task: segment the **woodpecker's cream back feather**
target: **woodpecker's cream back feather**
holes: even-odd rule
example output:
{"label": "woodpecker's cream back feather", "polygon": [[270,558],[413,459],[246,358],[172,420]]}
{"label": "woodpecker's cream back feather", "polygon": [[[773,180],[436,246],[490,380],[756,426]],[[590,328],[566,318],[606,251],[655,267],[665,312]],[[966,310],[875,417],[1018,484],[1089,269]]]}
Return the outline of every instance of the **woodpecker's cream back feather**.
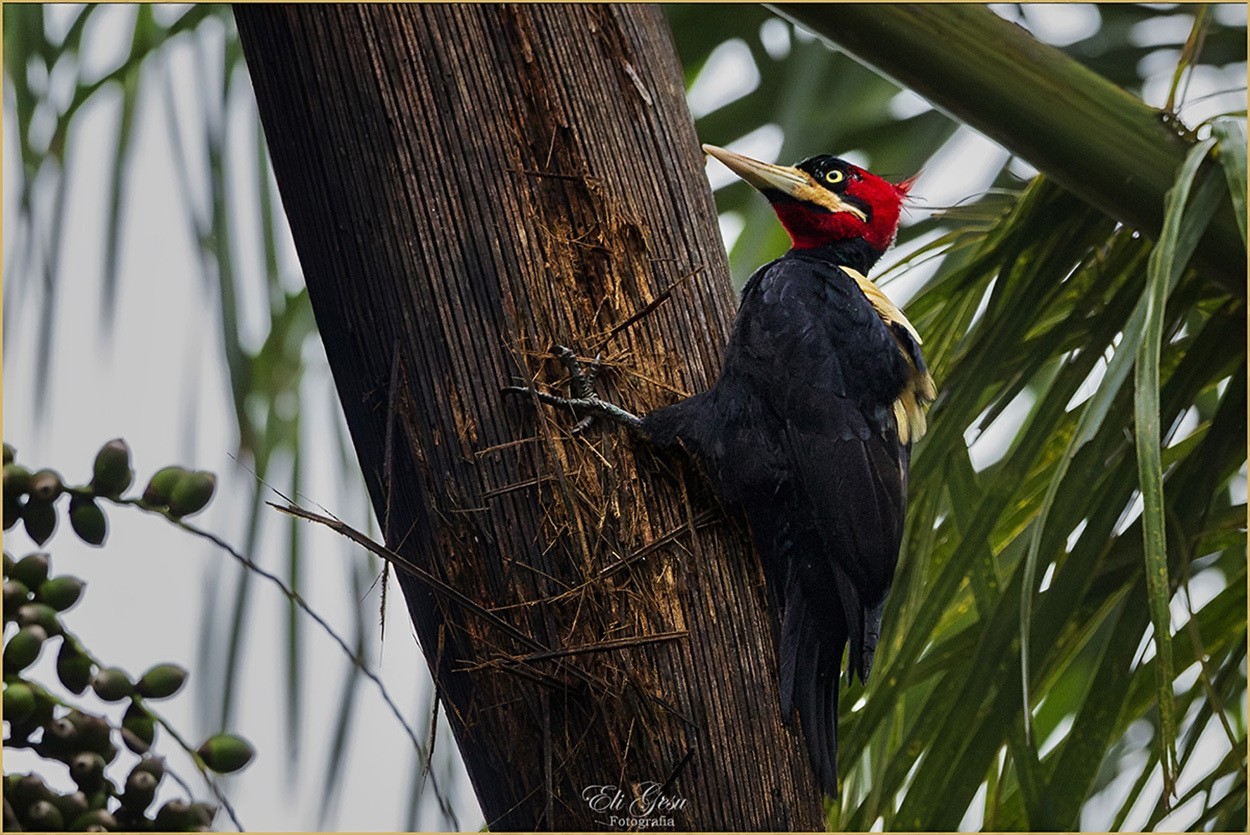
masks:
{"label": "woodpecker's cream back feather", "polygon": [[[927,405],[936,398],[936,388],[929,371],[919,369],[906,347],[900,343],[899,348],[912,371],[902,392],[893,404],[900,442],[904,444],[917,442],[925,433],[927,428],[925,413]],[[902,311],[878,286],[858,271],[844,266],[842,270],[854,280],[886,326],[900,325],[920,345],[922,341],[918,333]]]}

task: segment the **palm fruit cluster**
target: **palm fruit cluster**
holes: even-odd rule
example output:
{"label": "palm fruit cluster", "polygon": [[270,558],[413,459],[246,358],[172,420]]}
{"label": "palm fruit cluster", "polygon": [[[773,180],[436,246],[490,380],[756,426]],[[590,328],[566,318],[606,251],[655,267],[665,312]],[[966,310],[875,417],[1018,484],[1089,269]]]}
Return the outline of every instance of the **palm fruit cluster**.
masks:
{"label": "palm fruit cluster", "polygon": [[106,774],[107,762],[97,751],[82,750],[66,764],[76,789],[69,792],[49,786],[38,773],[6,774],[4,778],[4,827],[6,831],[160,831],[173,832],[208,831],[218,810],[213,804],[172,800],[156,806],[155,799],[166,769],[163,759],[153,756],[144,756],[130,768],[120,789]]}
{"label": "palm fruit cluster", "polygon": [[[218,810],[212,804],[180,799],[156,802],[166,763],[152,752],[159,722],[147,702],[175,696],[184,685],[188,672],[177,664],[157,664],[137,678],[97,660],[63,624],[62,616],[82,599],[87,584],[77,577],[53,574],[50,554],[40,551],[17,559],[3,553],[3,614],[5,641],[3,652],[3,717],[6,728],[4,749],[30,749],[44,761],[43,773],[5,773],[3,789],[3,829],[10,831],[201,831],[209,829]],[[95,498],[117,501],[133,481],[128,447],[120,440],[107,443],[97,456],[92,480],[85,488],[68,488],[51,469],[33,473],[16,467],[10,446],[4,448],[5,529],[23,520],[33,540],[42,545],[55,527],[55,510],[50,525],[30,531],[30,507],[45,505],[49,510],[60,495],[69,493],[71,524],[83,540],[96,545],[104,540],[101,512],[98,537],[84,535],[82,502],[98,509]],[[183,477],[162,479],[169,491],[139,502],[177,517],[203,508],[211,497],[211,483],[205,492],[203,474],[178,470],[190,478],[190,487],[181,487]],[[236,736],[222,733],[209,738],[192,755],[204,769],[224,774],[242,769],[255,755],[250,743]],[[55,651],[55,679],[71,697],[60,697],[32,677],[40,658]],[[72,702],[72,696],[83,696],[89,688],[98,700],[118,706],[117,717],[97,715]],[[10,516],[11,503],[19,509]]]}
{"label": "palm fruit cluster", "polygon": [[27,534],[40,546],[48,541],[58,526],[58,499],[69,496],[67,511],[71,527],[81,540],[93,546],[101,546],[107,537],[107,520],[99,501],[130,502],[180,518],[202,511],[214,495],[216,480],[212,473],[173,466],[161,469],[151,478],[141,498],[133,501],[122,496],[134,481],[130,449],[123,439],[114,439],[103,445],[95,457],[90,482],[80,486],[67,485],[57,471],[47,469],[31,470],[17,462],[15,449],[6,443],[3,448],[3,527],[6,532],[22,522]]}

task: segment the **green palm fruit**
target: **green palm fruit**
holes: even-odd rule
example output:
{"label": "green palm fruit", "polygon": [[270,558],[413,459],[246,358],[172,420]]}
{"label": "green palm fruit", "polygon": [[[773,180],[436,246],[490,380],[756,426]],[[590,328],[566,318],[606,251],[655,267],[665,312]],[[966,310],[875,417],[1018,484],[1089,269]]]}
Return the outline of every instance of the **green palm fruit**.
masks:
{"label": "green palm fruit", "polygon": [[5,465],[3,469],[3,519],[4,531],[12,528],[22,516],[23,506],[20,499],[29,492],[31,477],[30,471],[19,465],[10,463]]}
{"label": "green palm fruit", "polygon": [[88,497],[75,495],[70,499],[69,512],[71,526],[80,539],[90,545],[101,546],[107,537],[107,522],[104,512],[94,500]]}
{"label": "green palm fruit", "polygon": [[37,588],[36,599],[50,606],[60,612],[64,612],[76,604],[81,597],[86,583],[79,578],[68,575],[62,575],[47,580]]}
{"label": "green palm fruit", "polygon": [[3,668],[6,673],[17,673],[29,667],[38,657],[44,643],[47,639],[47,633],[40,627],[36,625],[30,625],[22,628],[10,638],[3,651]]}
{"label": "green palm fruit", "polygon": [[55,530],[57,522],[57,515],[54,505],[49,502],[39,500],[32,496],[23,507],[21,515],[27,534],[39,545],[43,545],[51,536]]}
{"label": "green palm fruit", "polygon": [[43,469],[34,473],[31,478],[29,491],[32,498],[49,503],[54,502],[60,495],[64,488],[64,482],[58,473],[49,469]]}
{"label": "green palm fruit", "polygon": [[20,776],[12,787],[6,786],[5,799],[10,801],[15,809],[24,810],[36,802],[43,800],[50,800],[54,794],[39,775],[33,773]]}
{"label": "green palm fruit", "polygon": [[134,472],[131,466],[131,451],[123,439],[118,438],[110,441],[103,445],[95,458],[91,485],[94,491],[98,495],[110,498],[118,498],[133,483]]}
{"label": "green palm fruit", "polygon": [[5,621],[14,620],[18,609],[27,602],[30,593],[28,587],[20,581],[13,579],[4,580],[3,589],[3,602]]}
{"label": "green palm fruit", "polygon": [[146,753],[150,748],[154,740],[156,727],[154,718],[145,710],[132,702],[125,712],[122,722],[122,735],[123,741],[132,752],[140,754]]}
{"label": "green palm fruit", "polygon": [[175,486],[169,500],[169,509],[172,514],[179,517],[190,515],[203,510],[211,500],[215,490],[216,478],[214,474],[204,471],[195,471],[182,476]]}
{"label": "green palm fruit", "polygon": [[57,659],[56,667],[58,677],[64,687],[76,695],[81,695],[91,683],[92,677],[92,663],[88,656],[82,653],[71,641],[67,640],[62,643]]}
{"label": "green palm fruit", "polygon": [[192,823],[192,815],[190,805],[182,800],[173,800],[164,804],[158,811],[153,821],[155,829],[159,831],[188,831]]}
{"label": "green palm fruit", "polygon": [[133,685],[124,671],[115,667],[101,669],[92,680],[92,687],[97,696],[106,702],[116,702],[129,697],[133,692]]}
{"label": "green palm fruit", "polygon": [[50,636],[59,636],[64,632],[56,612],[53,608],[43,603],[32,602],[21,605],[16,614],[16,620],[19,626],[38,625]]}
{"label": "green palm fruit", "polygon": [[190,803],[190,810],[195,826],[199,827],[206,831],[211,826],[212,822],[219,810],[216,805],[203,802],[195,801]]}
{"label": "green palm fruit", "polygon": [[43,742],[44,747],[50,756],[66,762],[82,750],[79,729],[69,718],[63,716],[48,723],[44,729]]}
{"label": "green palm fruit", "polygon": [[70,712],[67,717],[77,728],[82,748],[86,751],[94,752],[102,756],[106,762],[112,759],[116,750],[111,741],[112,727],[104,717],[88,714],[76,709]]}
{"label": "green palm fruit", "polygon": [[197,752],[207,767],[218,773],[231,773],[241,770],[251,761],[255,754],[253,747],[246,740],[231,734],[219,734],[211,737],[202,744]]}
{"label": "green palm fruit", "polygon": [[7,491],[3,493],[3,512],[2,516],[3,524],[3,531],[11,530],[21,519],[23,507],[16,495],[12,495]]}
{"label": "green palm fruit", "polygon": [[73,758],[69,764],[70,777],[81,790],[89,795],[102,787],[104,780],[105,759],[97,752],[82,752]]}
{"label": "green palm fruit", "polygon": [[161,699],[173,696],[183,685],[187,676],[187,670],[175,664],[160,664],[147,671],[136,684],[136,691],[142,696],[153,699]]}
{"label": "green palm fruit", "polygon": [[185,468],[178,466],[167,466],[157,471],[151,478],[142,496],[142,501],[155,506],[167,506],[171,499],[174,488],[184,475],[189,473]]}
{"label": "green palm fruit", "polygon": [[144,771],[133,770],[126,780],[123,792],[119,800],[124,807],[133,812],[143,812],[154,800],[158,782],[152,774]]}
{"label": "green palm fruit", "polygon": [[3,464],[7,465],[14,462],[16,449],[6,441],[3,445]]}
{"label": "green palm fruit", "polygon": [[16,496],[24,495],[30,492],[32,477],[32,473],[26,468],[14,463],[4,464],[3,473],[3,488],[6,495],[11,493]]}
{"label": "green palm fruit", "polygon": [[166,771],[164,758],[150,755],[142,756],[139,762],[135,765],[134,770],[141,770],[149,772],[156,778],[158,782],[162,779]]}
{"label": "green palm fruit", "polygon": [[152,743],[145,740],[131,729],[124,726],[121,731],[121,738],[125,747],[133,753],[142,755],[150,752]]}
{"label": "green palm fruit", "polygon": [[25,822],[25,828],[32,831],[41,831],[52,832],[64,830],[64,819],[59,809],[48,800],[39,800],[30,806],[23,817]]}
{"label": "green palm fruit", "polygon": [[29,589],[36,589],[48,578],[50,569],[50,558],[48,554],[43,552],[36,552],[24,556],[13,565],[8,576],[21,582]]}
{"label": "green palm fruit", "polygon": [[3,698],[3,711],[5,720],[11,722],[20,722],[33,714],[36,706],[36,701],[34,693],[28,684],[21,681],[14,681],[4,685]]}

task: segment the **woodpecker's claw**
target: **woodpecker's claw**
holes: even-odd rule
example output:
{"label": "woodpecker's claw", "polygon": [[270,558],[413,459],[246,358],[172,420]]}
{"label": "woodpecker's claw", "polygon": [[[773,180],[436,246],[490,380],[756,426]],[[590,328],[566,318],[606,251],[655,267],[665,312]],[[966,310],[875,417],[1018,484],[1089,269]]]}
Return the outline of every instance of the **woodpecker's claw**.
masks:
{"label": "woodpecker's claw", "polygon": [[[599,368],[601,354],[597,354],[588,370],[584,370],[574,351],[566,346],[557,344],[552,346],[551,351],[564,365],[570,376],[570,388],[575,398],[583,400],[598,399],[593,387],[594,381]],[[588,427],[593,421],[593,414],[582,418],[574,428],[574,435]]]}
{"label": "woodpecker's claw", "polygon": [[[597,354],[588,369],[583,369],[574,352],[566,346],[556,344],[551,350],[564,365],[570,374],[570,387],[576,398],[584,400],[598,400],[593,387],[600,363],[601,354]],[[587,414],[579,419],[572,429],[570,434],[577,435],[581,434],[594,424],[595,414]]]}
{"label": "woodpecker's claw", "polygon": [[572,434],[580,434],[590,427],[597,417],[606,419],[639,433],[643,433],[642,422],[639,417],[610,402],[600,399],[592,387],[601,361],[598,354],[588,369],[584,369],[572,349],[562,345],[554,345],[551,352],[564,365],[570,376],[570,388],[573,398],[558,397],[527,386],[507,386],[501,391],[511,394],[526,394],[545,404],[571,410],[578,419],[572,430]]}

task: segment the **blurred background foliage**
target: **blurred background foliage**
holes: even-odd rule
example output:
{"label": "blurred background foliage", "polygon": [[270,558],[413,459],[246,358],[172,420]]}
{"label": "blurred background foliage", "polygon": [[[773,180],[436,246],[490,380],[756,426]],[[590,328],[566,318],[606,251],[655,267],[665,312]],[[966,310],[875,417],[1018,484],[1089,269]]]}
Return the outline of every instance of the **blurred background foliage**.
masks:
{"label": "blurred background foliage", "polygon": [[[842,719],[844,796],[829,809],[833,829],[1082,828],[1245,829],[1246,821],[1245,303],[1192,270],[1170,277],[1151,263],[1153,244],[1034,176],[1031,167],[762,6],[667,6],[700,138],[766,159],[788,162],[830,150],[895,179],[924,171],[898,243],[877,276],[919,327],[942,394],[915,459],[906,549],[877,669],[866,693],[852,688]],[[133,130],[140,107],[160,110],[177,165],[179,190],[228,387],[238,463],[224,489],[247,496],[247,512],[225,536],[279,571],[297,592],[317,581],[295,523],[263,512],[268,483],[292,497],[309,489],[308,471],[333,458],[333,477],[316,482],[315,499],[338,511],[368,504],[333,398],[325,398],[325,364],[274,187],[229,9],[221,6],[7,6],[4,10],[6,184],[4,342],[35,330],[36,414],[55,385],[52,358],[73,343],[56,325],[68,282],[98,282],[103,327],[114,320],[122,282],[146,280],[120,244],[144,170]],[[353,825],[340,770],[378,768],[377,742],[353,746],[351,717],[362,674],[348,659],[309,658],[299,613],[288,607],[281,642],[245,640],[260,606],[290,606],[287,601],[251,595],[251,575],[220,564],[203,577],[198,678],[204,728],[225,726],[244,702],[285,727],[288,756],[272,791],[314,780],[324,801],[309,826]],[[1245,112],[1246,12],[1244,5],[1002,5],[992,8],[1156,107],[1172,101],[1175,116],[1205,138],[1213,115]],[[413,794],[396,805],[395,826],[451,828],[481,820],[447,744],[412,755]],[[736,283],[789,245],[767,205],[745,186],[709,167]],[[1123,375],[1142,340],[1147,294],[1162,287],[1171,294],[1148,322],[1157,329],[1161,497],[1143,515],[1134,406],[1151,400],[1150,379]],[[106,193],[98,227],[73,231],[65,224],[67,195],[89,174],[70,163],[75,145],[107,148]],[[358,604],[381,571],[354,553],[340,586],[353,614],[341,628],[364,660],[378,657],[375,616]],[[245,699],[241,669],[247,653],[271,653],[282,684],[278,703]],[[1144,552],[1166,560],[1171,639],[1154,640]],[[70,235],[102,235],[105,255],[95,275],[65,274],[59,256]],[[305,698],[339,669],[337,728],[310,728],[300,722]],[[1176,248],[1221,197],[1222,181],[1201,176]],[[1167,551],[1143,547],[1143,521],[1165,519]],[[308,415],[333,412],[334,438],[308,438]],[[88,105],[116,113],[105,132],[80,128]],[[299,754],[308,733],[333,740],[322,763]],[[1029,626],[1027,701],[1021,690],[1021,612]],[[425,795],[427,767],[442,775],[451,803]],[[194,432],[196,412],[222,405],[188,401],[180,432]],[[1244,133],[1234,121],[1223,155],[1240,140],[1244,195]],[[91,41],[108,35],[129,48],[103,54]],[[430,717],[429,682],[418,699]]]}

